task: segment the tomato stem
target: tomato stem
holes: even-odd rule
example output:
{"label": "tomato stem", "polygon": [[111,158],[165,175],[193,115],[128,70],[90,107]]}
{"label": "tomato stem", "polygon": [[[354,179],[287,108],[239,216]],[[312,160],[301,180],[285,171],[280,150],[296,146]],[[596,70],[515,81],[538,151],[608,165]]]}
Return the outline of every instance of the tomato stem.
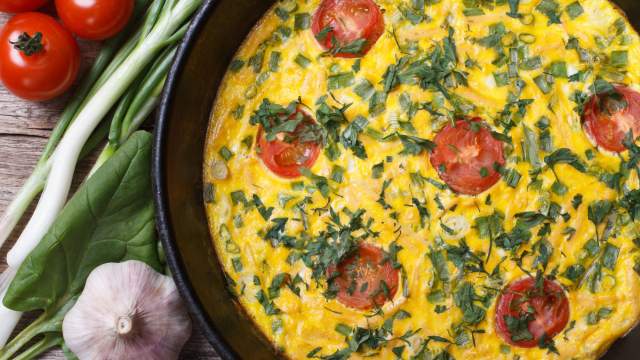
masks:
{"label": "tomato stem", "polygon": [[34,36],[30,36],[28,33],[24,32],[20,34],[17,41],[10,41],[10,42],[16,50],[23,52],[27,56],[31,56],[39,53],[43,51],[44,47],[42,41],[42,32],[36,32]]}

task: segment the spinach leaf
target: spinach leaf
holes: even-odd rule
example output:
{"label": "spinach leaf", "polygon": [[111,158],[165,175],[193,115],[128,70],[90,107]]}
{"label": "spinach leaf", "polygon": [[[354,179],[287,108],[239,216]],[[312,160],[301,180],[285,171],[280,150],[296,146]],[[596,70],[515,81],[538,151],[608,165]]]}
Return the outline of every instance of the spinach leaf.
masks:
{"label": "spinach leaf", "polygon": [[86,279],[93,269],[105,263],[132,260],[143,261],[157,270],[161,269],[157,251],[150,173],[151,134],[142,131],[136,133],[92,176],[79,189],[68,203],[41,242],[27,258],[19,269],[4,298],[4,304],[11,309],[24,312],[38,310],[45,311],[25,335],[32,337],[42,333],[60,333],[63,318],[83,289]]}

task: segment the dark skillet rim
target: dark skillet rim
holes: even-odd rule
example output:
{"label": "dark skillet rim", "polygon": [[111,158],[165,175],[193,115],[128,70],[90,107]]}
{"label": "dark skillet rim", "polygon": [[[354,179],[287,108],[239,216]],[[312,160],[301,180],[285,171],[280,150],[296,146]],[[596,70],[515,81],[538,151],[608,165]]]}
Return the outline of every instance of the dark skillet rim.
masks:
{"label": "dark skillet rim", "polygon": [[220,357],[224,359],[236,359],[237,357],[231,347],[221,335],[221,331],[215,327],[203,310],[204,306],[200,301],[188,278],[185,266],[181,259],[174,237],[174,230],[169,217],[169,207],[166,188],[164,156],[168,134],[169,113],[177,87],[178,81],[188,60],[188,56],[200,34],[209,16],[220,0],[206,0],[193,18],[191,23],[177,52],[176,59],[169,72],[159,107],[154,134],[154,139],[152,157],[152,186],[156,209],[156,224],[160,239],[164,247],[167,261],[178,289],[181,295],[206,338],[213,346]]}

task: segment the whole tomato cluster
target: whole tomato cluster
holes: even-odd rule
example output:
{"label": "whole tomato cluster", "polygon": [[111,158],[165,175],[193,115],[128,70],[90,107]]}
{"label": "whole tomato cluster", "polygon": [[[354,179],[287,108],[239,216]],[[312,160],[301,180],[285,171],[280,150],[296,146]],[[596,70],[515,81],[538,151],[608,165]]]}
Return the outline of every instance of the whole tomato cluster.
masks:
{"label": "whole tomato cluster", "polygon": [[74,34],[81,38],[98,41],[110,38],[120,32],[130,20],[134,9],[134,0],[55,0],[55,9],[62,24],[48,14],[34,11],[46,5],[49,0],[0,0],[0,12],[4,12],[16,14],[5,24],[0,33],[0,79],[8,90],[22,98],[34,101],[42,101],[52,99],[67,91],[77,78],[80,65],[80,52]]}

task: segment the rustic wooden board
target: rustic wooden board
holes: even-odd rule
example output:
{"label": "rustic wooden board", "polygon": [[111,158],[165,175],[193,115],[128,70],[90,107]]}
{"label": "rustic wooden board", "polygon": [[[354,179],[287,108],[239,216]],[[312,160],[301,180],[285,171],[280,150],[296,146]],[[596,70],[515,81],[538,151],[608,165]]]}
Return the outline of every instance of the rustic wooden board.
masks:
{"label": "rustic wooden board", "polygon": [[[0,86],[0,215],[30,174],[41,152],[45,145],[50,132],[55,125],[66,101],[64,97],[50,102],[40,103],[33,103],[21,100],[8,93],[4,87]],[[218,357],[212,347],[204,338],[199,330],[195,327],[191,338],[183,350],[181,359],[217,359]],[[83,58],[83,70],[87,68],[99,48],[99,44],[80,41]],[[7,266],[4,262],[6,253],[15,239],[15,233],[6,245],[0,249],[0,272]],[[90,168],[91,159],[80,164],[76,182],[80,182]],[[60,350],[53,350],[41,358],[45,359],[65,359]],[[0,13],[0,26],[7,22],[8,16]],[[34,316],[24,317],[20,327],[24,327]]]}

